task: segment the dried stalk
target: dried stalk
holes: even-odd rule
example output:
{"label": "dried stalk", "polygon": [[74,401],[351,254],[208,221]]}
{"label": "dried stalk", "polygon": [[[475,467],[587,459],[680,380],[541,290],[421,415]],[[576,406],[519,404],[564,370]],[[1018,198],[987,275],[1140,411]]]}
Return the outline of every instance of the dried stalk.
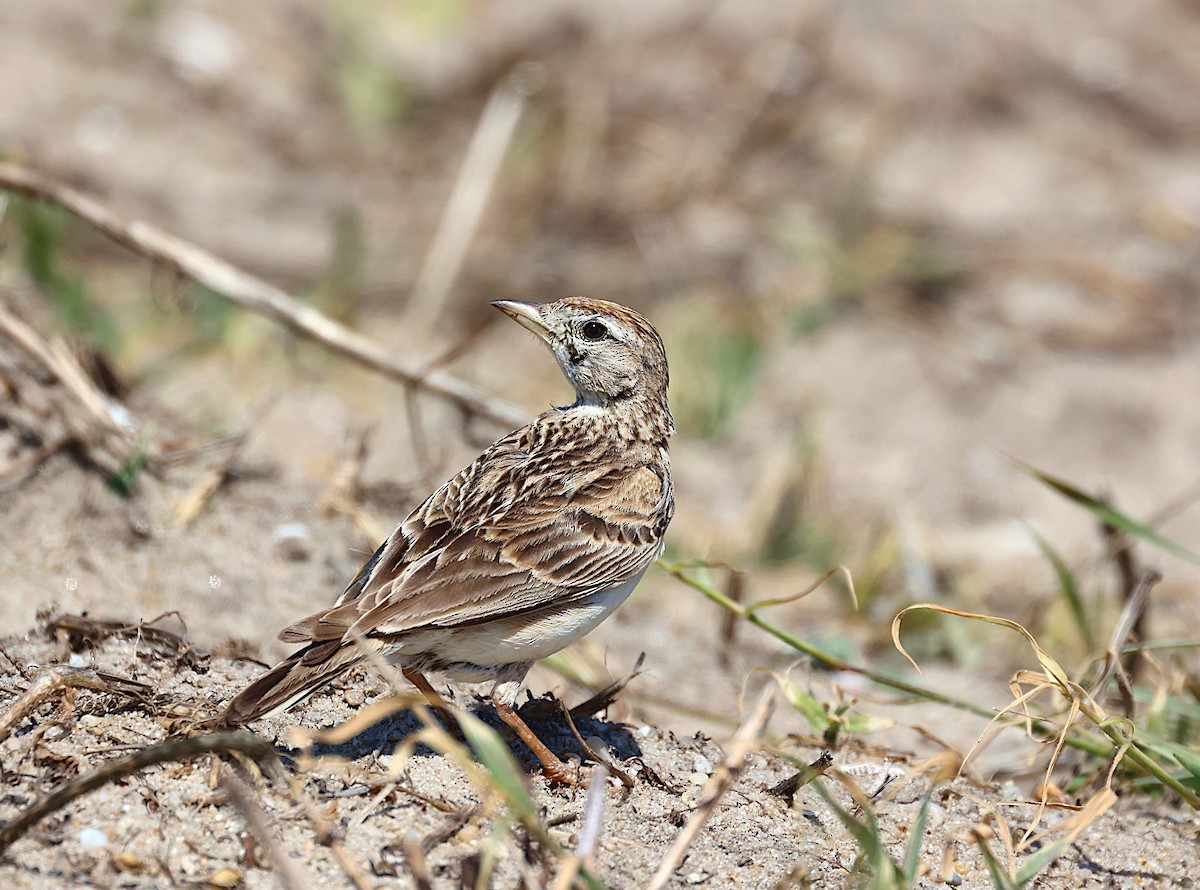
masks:
{"label": "dried stalk", "polygon": [[106,784],[133,774],[149,766],[168,761],[189,759],[206,754],[222,752],[239,752],[266,766],[277,764],[277,757],[274,747],[260,737],[242,731],[233,731],[172,740],[143,748],[128,756],[114,760],[67,783],[22,811],[19,816],[0,827],[0,854],[5,851],[39,821],[77,798]]}
{"label": "dried stalk", "polygon": [[64,690],[82,688],[108,694],[121,694],[136,698],[148,698],[151,692],[151,687],[136,681],[88,668],[77,668],[66,665],[51,665],[38,672],[30,686],[0,717],[0,742],[4,739],[28,716],[52,696]]}
{"label": "dried stalk", "polygon": [[699,803],[665,855],[645,890],[661,890],[670,883],[673,873],[685,857],[687,850],[724,795],[731,787],[746,765],[748,756],[755,747],[773,708],[776,688],[772,686],[763,693],[750,717],[741,726],[731,742],[727,756],[705,785]]}
{"label": "dried stalk", "polygon": [[[4,300],[0,300],[0,359],[4,341],[14,344],[16,348],[57,382],[58,386],[46,387],[46,411],[49,416],[39,417],[41,421],[52,420],[60,429],[45,453],[39,452],[35,464],[68,442],[77,442],[97,466],[112,475],[120,473],[141,448],[153,453],[154,443],[144,440],[141,425],[129,410],[97,388],[66,345],[59,340],[47,340],[36,330],[14,314]],[[25,365],[14,355],[0,363],[0,389],[9,375],[13,377],[6,385],[19,395],[22,386],[43,386],[21,370]]]}
{"label": "dried stalk", "polygon": [[236,808],[240,811],[251,833],[267,853],[285,890],[309,890],[313,885],[297,860],[287,854],[270,830],[265,813],[253,798],[247,784],[227,770],[221,770],[220,785]]}
{"label": "dried stalk", "polygon": [[499,424],[513,426],[526,421],[527,413],[444,371],[425,371],[397,359],[392,351],[351,330],[280,289],[187,242],[144,222],[126,222],[94,198],[16,164],[0,164],[0,187],[66,209],[124,247],[178,272],[245,308],[273,318],[291,330],[379,372],[447,400],[468,415],[486,418]]}
{"label": "dried stalk", "polygon": [[405,310],[404,321],[418,337],[431,330],[443,311],[447,298],[463,264],[469,244],[477,228],[498,174],[500,164],[511,142],[527,98],[534,91],[530,79],[519,68],[495,89],[484,108],[431,246],[420,271],[412,296]]}

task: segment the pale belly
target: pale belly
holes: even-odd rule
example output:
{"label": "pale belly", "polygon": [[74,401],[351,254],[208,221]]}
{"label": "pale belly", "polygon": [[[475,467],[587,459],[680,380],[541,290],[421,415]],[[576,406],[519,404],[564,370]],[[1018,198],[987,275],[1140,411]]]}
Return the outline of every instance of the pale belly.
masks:
{"label": "pale belly", "polygon": [[[445,665],[446,673],[464,680],[484,679],[496,669],[511,664],[535,661],[557,652],[580,639],[596,627],[625,601],[641,579],[641,573],[625,584],[594,594],[583,600],[555,608],[490,621],[467,627],[416,632],[406,637],[401,648],[388,659],[402,663],[418,653],[426,653]],[[471,671],[468,666],[494,669],[490,671]],[[450,665],[462,665],[458,670]]]}

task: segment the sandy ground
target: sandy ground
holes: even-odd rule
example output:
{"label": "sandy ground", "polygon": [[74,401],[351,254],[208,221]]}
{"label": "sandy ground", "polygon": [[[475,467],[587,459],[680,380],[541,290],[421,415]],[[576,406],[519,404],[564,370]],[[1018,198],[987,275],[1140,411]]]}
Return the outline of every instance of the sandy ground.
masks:
{"label": "sandy ground", "polygon": [[[44,666],[63,662],[147,684],[148,702],[86,691],[49,700],[0,744],[5,789],[0,820],[11,818],[42,794],[104,762],[186,730],[187,718],[204,718],[260,670],[264,624],[328,593],[353,562],[346,554],[348,522],[323,519],[265,473],[232,484],[187,533],[137,534],[141,518],[134,503],[116,498],[97,478],[62,458],[25,485],[2,520],[8,554],[27,552],[31,510],[43,512],[40,530],[84,514],[90,534],[38,539],[41,564],[23,576],[16,565],[3,566],[5,578],[31,592],[46,577],[63,578],[58,607],[67,613],[103,599],[114,604],[92,618],[149,615],[177,602],[196,650],[181,658],[150,643],[113,639],[72,652],[68,640],[41,625],[0,642],[0,714]],[[412,834],[425,840],[433,886],[460,887],[488,845],[500,851],[493,886],[519,886],[529,873],[544,881],[556,868],[514,831],[493,835],[495,811],[473,808],[489,799],[454,762],[422,746],[407,760],[393,752],[419,725],[407,713],[397,714],[314,762],[296,763],[296,727],[319,729],[341,723],[384,688],[376,678],[357,673],[296,712],[262,721],[254,730],[277,744],[312,802],[342,836],[346,855],[371,886],[412,885],[399,839]],[[629,792],[611,779],[594,866],[601,881],[618,888],[643,886],[701,796],[703,784],[721,762],[728,729],[714,728],[717,740],[693,727],[713,724],[711,695],[728,702],[727,720],[737,723],[737,668],[698,668],[694,650],[681,659],[679,641],[715,634],[717,621],[696,619],[686,628],[653,625],[644,597],[600,632],[599,646],[620,639],[609,660],[616,672],[633,666],[615,652],[647,650],[647,667],[600,720],[580,721],[581,735],[601,738],[636,782]],[[0,879],[12,887],[101,886],[144,887],[236,880],[247,887],[276,886],[267,853],[255,846],[241,812],[214,783],[215,765],[205,758],[155,766],[86,795],[52,815],[0,856]],[[791,709],[781,705],[767,727],[764,743],[691,847],[670,886],[773,887],[807,875],[813,886],[843,886],[859,848],[813,789],[802,790],[791,805],[769,790],[796,770],[776,752],[810,763],[821,751],[787,737],[803,729]],[[1045,887],[1189,887],[1198,823],[1188,811],[1134,797],[1095,824],[1038,881]],[[957,780],[936,790],[921,857],[932,872],[966,888],[992,886],[968,833],[990,813],[999,814],[1018,832],[1033,818],[1034,806],[1017,786]],[[873,798],[885,841],[900,859],[927,780],[908,774],[923,759],[894,749],[887,757],[845,749],[835,758]],[[349,878],[288,791],[261,783],[253,791],[274,839],[317,885],[344,885]],[[544,822],[567,849],[578,842],[584,790],[547,787],[534,770],[528,780]],[[580,755],[562,719],[526,709],[526,716],[557,752]],[[751,636],[739,644],[734,664],[787,665],[784,656]],[[308,526],[312,540],[279,542],[268,516]],[[468,688],[457,688],[453,700],[499,725]],[[953,722],[935,708],[928,712],[939,732],[953,736]],[[587,692],[559,681],[554,685],[574,704]],[[554,675],[536,671],[529,686],[540,694]],[[1051,826],[1071,812],[1052,809],[1044,823]],[[517,741],[509,742],[530,770],[533,762]],[[908,720],[921,720],[908,705],[898,711]],[[174,615],[160,625],[181,632]],[[844,805],[854,803],[830,781]]]}
{"label": "sandy ground", "polygon": [[[318,749],[319,759],[299,768],[301,796],[263,782],[247,792],[266,813],[270,842],[286,852],[317,887],[347,883],[345,867],[318,838],[300,799],[317,808],[340,838],[347,859],[369,886],[413,886],[400,838],[426,840],[426,860],[433,887],[463,887],[485,846],[498,851],[493,886],[520,886],[524,879],[545,880],[554,870],[545,853],[515,831],[492,833],[496,814],[483,804],[490,800],[453,762],[420,745],[408,758],[393,753],[419,726],[406,712],[384,720],[336,750]],[[219,771],[208,758],[156,766],[94,792],[52,814],[0,857],[0,875],[9,887],[204,885],[277,886],[267,851],[253,838],[239,810],[213,782]],[[191,651],[187,661],[130,641],[111,641],[70,656],[44,627],[26,636],[2,641],[6,671],[0,677],[6,698],[22,685],[22,672],[69,657],[73,663],[148,684],[149,702],[83,691],[42,708],[2,743],[5,789],[0,818],[10,818],[46,789],[130,750],[161,741],[184,715],[205,713],[259,671],[253,664]],[[766,887],[791,885],[840,886],[859,851],[826,803],[808,787],[790,802],[769,790],[796,770],[770,753],[755,753],[690,849],[669,886]],[[581,735],[601,739],[636,782],[627,790],[610,778],[594,863],[595,874],[610,887],[641,887],[703,794],[703,786],[724,758],[721,747],[702,733],[682,736],[646,725],[580,719]],[[1189,887],[1197,833],[1196,821],[1172,809],[1142,804],[1102,819],[1037,881],[1043,887]],[[960,779],[936,789],[921,853],[931,873],[966,889],[992,886],[968,834],[989,812],[1001,815],[1018,832],[1033,810],[1015,787],[981,785]],[[900,859],[926,786],[903,762],[842,755],[837,761],[874,800],[884,839]],[[363,696],[381,690],[379,682],[362,678],[317,699],[300,714],[264,721],[257,729],[292,762],[296,727],[323,728],[350,718]],[[548,788],[536,775],[529,781],[541,816],[554,838],[568,849],[578,842],[585,797],[582,789]],[[579,750],[559,718],[532,723],[555,749],[565,754]],[[816,751],[790,746],[795,757],[815,757]],[[1052,810],[1044,824],[1052,825],[1069,814]],[[833,791],[843,806],[854,806],[846,793]]]}
{"label": "sandy ground", "polygon": [[[92,191],[128,219],[144,218],[286,286],[415,361],[440,353],[486,323],[488,298],[589,292],[643,309],[665,333],[682,433],[672,451],[680,498],[671,551],[746,567],[749,599],[794,592],[840,560],[873,592],[857,615],[825,592],[771,612],[782,626],[876,666],[907,671],[886,639],[890,616],[915,599],[992,611],[1023,621],[1079,672],[1088,666],[1029,527],[1039,530],[1074,568],[1103,634],[1116,619],[1113,570],[1091,518],[1022,474],[1008,455],[1067,477],[1200,550],[1196,294],[1200,281],[1200,99],[1196,91],[1200,16],[1177,1],[933,5],[628,3],[448,4],[449,20],[418,20],[379,6],[359,20],[342,5],[311,0],[46,1],[0,4],[0,152]],[[249,439],[213,503],[185,530],[172,529],[172,510],[213,456],[201,451],[123,500],[66,454],[0,491],[0,560],[1,708],[28,684],[22,668],[65,656],[42,638],[36,614],[45,607],[132,622],[176,611],[172,626],[214,656],[204,675],[112,642],[80,656],[162,690],[152,707],[84,691],[21,722],[0,748],[0,820],[87,766],[161,737],[165,701],[212,708],[259,668],[220,654],[282,655],[276,629],[328,602],[404,512],[502,431],[423,399],[418,436],[402,389],[159,278],[77,226],[61,258],[122,332],[116,370],[132,385],[131,405],[168,439],[195,446],[249,427]],[[642,651],[646,668],[591,731],[651,765],[676,791],[645,782],[609,800],[596,868],[616,888],[643,884],[741,718],[741,701],[775,670],[826,698],[842,692],[899,725],[861,738],[905,768],[948,746],[965,752],[985,723],[936,706],[903,705],[848,678],[796,666],[794,653],[746,627],[729,643],[718,607],[654,572],[625,607],[571,655],[590,686],[629,672]],[[202,762],[156,768],[78,800],[0,858],[4,884],[161,886],[207,880],[234,868],[250,886],[277,881],[246,858],[243,821]],[[802,717],[781,705],[753,764],[694,845],[676,883],[770,888],[795,868],[821,886],[841,886],[855,847],[821,802],[806,791],[791,809],[763,790],[789,771],[773,751],[813,758]],[[401,315],[488,93],[519,62],[534,60],[542,76],[439,326],[415,337]],[[397,717],[348,755],[300,774],[365,873],[405,871],[396,836],[411,829],[431,838],[452,816],[400,789],[378,758],[414,724]],[[1082,837],[1037,886],[1191,886],[1196,814],[1132,793]],[[1008,731],[983,752],[976,786],[960,781],[940,794],[923,855],[936,874],[950,844],[966,886],[988,886],[965,832],[991,810],[1024,825],[1046,751]],[[1009,676],[1031,659],[1006,639],[948,623],[915,635],[930,686],[1000,708]],[[533,412],[567,397],[562,382],[521,331],[497,325],[475,337],[449,367]],[[1138,559],[1165,569],[1150,611],[1149,636],[1200,639],[1196,567],[1141,546]],[[316,507],[349,435],[367,420],[378,424],[363,474],[364,528]],[[346,880],[290,798],[262,787],[272,832],[317,880]],[[442,757],[421,751],[397,784],[458,809],[479,792]],[[482,814],[429,849],[437,885],[458,886],[494,821]],[[263,729],[287,748],[287,725],[328,726],[352,712],[358,681]],[[58,324],[21,262],[9,205],[0,288],[44,305],[38,323]],[[532,780],[534,791],[567,847],[579,830],[580,795]],[[921,783],[878,805],[886,838],[900,848]],[[355,90],[375,77],[393,88],[394,113],[358,108]],[[540,667],[528,685],[578,701],[587,689]],[[496,886],[518,886],[520,841],[507,834]],[[878,788],[889,760],[841,751]],[[30,445],[0,428],[0,474]],[[1148,681],[1160,689],[1196,669],[1183,655]],[[723,347],[744,335],[754,346],[746,378]],[[361,233],[358,261],[341,266],[348,231]],[[568,751],[574,743],[552,719],[538,723]]]}

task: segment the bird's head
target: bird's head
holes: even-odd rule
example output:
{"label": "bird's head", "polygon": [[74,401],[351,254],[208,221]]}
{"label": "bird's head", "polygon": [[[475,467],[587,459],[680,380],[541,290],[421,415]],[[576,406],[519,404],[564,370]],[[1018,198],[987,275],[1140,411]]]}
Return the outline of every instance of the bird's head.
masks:
{"label": "bird's head", "polygon": [[668,377],[666,353],[661,337],[646,319],[628,308],[606,301],[581,297],[570,297],[546,303],[503,300],[491,303],[530,331],[549,347],[577,394],[577,405],[591,405],[618,409],[622,403],[661,403],[665,408]]}

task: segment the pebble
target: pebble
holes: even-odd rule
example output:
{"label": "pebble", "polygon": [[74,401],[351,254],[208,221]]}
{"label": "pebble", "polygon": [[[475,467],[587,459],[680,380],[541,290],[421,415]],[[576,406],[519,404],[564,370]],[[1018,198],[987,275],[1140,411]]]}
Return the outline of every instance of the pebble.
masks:
{"label": "pebble", "polygon": [[276,527],[273,533],[273,545],[278,555],[290,561],[299,562],[308,560],[312,550],[312,536],[307,526],[302,523],[285,523]]}
{"label": "pebble", "polygon": [[81,830],[78,834],[76,839],[80,846],[86,849],[98,849],[107,846],[109,839],[104,831],[95,827],[90,827]]}
{"label": "pebble", "polygon": [[456,841],[463,843],[471,843],[479,839],[481,833],[479,827],[473,823],[469,822],[458,831],[455,836]]}
{"label": "pebble", "polygon": [[81,653],[74,653],[69,657],[68,662],[69,666],[76,668],[82,668],[88,666],[88,659]]}
{"label": "pebble", "polygon": [[242,882],[244,875],[239,869],[231,867],[226,867],[219,870],[207,879],[207,883],[218,888],[231,888],[235,887]]}
{"label": "pebble", "polygon": [[365,700],[365,695],[360,689],[346,689],[343,695],[345,703],[350,707],[356,708],[361,706]]}

